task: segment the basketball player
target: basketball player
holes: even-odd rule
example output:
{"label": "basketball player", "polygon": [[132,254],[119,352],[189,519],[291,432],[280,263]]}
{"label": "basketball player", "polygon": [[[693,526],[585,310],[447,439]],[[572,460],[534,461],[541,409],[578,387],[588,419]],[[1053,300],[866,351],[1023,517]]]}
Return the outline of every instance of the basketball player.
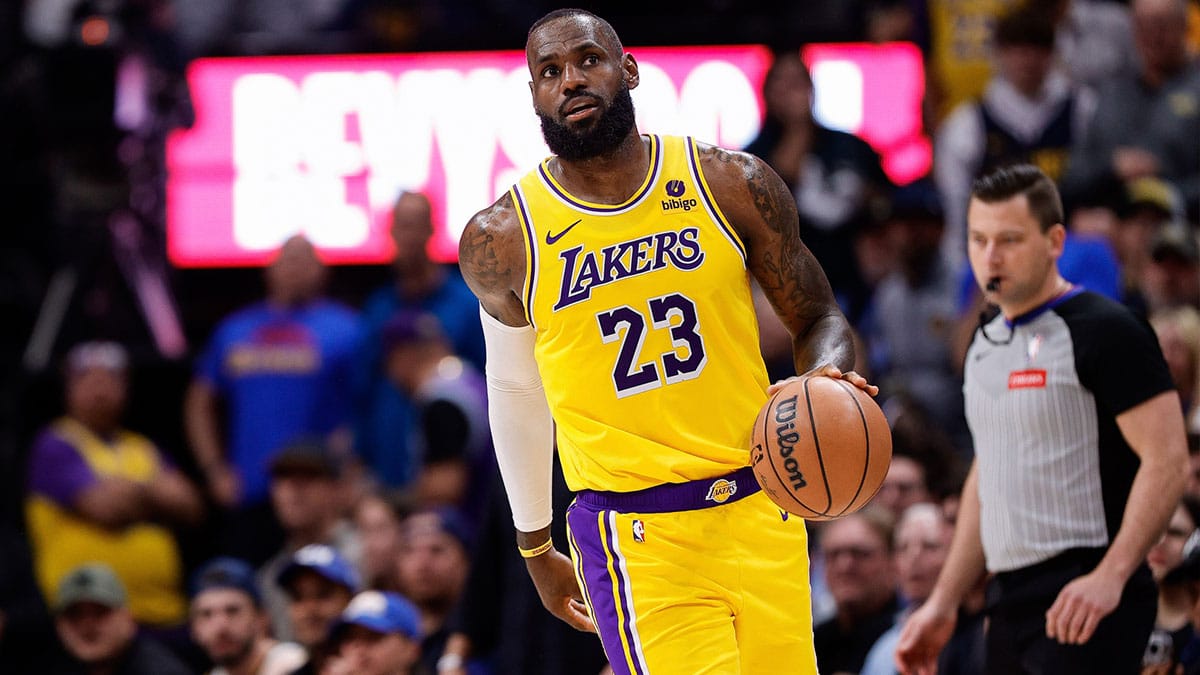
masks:
{"label": "basketball player", "polygon": [[966,358],[964,384],[967,417],[975,443],[976,458],[966,479],[950,554],[931,595],[907,620],[897,647],[896,664],[904,673],[934,673],[938,653],[953,631],[958,603],[986,570],[993,573],[988,594],[987,673],[1137,673],[1156,612],[1156,588],[1144,561],[1147,551],[1160,537],[1182,492],[1187,472],[1187,452],[1181,404],[1151,328],[1117,303],[1066,282],[1055,267],[1065,239],[1061,201],[1053,182],[1033,165],[997,169],[975,181],[968,211],[968,257],[977,282],[1001,313],[978,328]]}
{"label": "basketball player", "polygon": [[[531,26],[526,47],[533,101],[548,145],[555,154],[469,222],[460,244],[460,266],[482,305],[492,428],[500,466],[514,514],[518,545],[543,602],[551,612],[579,629],[598,631],[615,673],[779,672],[815,672],[804,522],[784,516],[759,490],[748,464],[749,431],[768,391],[750,293],[750,273],[760,282],[794,337],[796,371],[842,378],[873,393],[876,389],[850,370],[854,357],[850,331],[820,267],[799,239],[795,203],[781,179],[755,157],[679,138],[638,134],[629,90],[639,85],[638,64],[606,21],[580,9],[555,10]],[[577,498],[568,512],[570,560],[550,542],[552,419],[565,475]]]}

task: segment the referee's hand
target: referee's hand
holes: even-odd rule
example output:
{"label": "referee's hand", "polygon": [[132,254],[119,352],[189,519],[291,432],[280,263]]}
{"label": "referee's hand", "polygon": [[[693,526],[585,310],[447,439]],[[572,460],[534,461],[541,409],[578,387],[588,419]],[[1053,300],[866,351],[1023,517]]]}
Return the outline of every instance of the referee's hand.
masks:
{"label": "referee's hand", "polygon": [[936,675],[939,655],[953,633],[957,619],[957,607],[939,607],[936,602],[928,600],[910,615],[904,624],[897,644],[894,660],[897,670],[905,675]]}
{"label": "referee's hand", "polygon": [[1070,582],[1062,590],[1046,614],[1046,633],[1048,637],[1064,644],[1082,645],[1092,637],[1100,621],[1115,609],[1119,601],[1126,580],[1113,578],[1094,571]]}

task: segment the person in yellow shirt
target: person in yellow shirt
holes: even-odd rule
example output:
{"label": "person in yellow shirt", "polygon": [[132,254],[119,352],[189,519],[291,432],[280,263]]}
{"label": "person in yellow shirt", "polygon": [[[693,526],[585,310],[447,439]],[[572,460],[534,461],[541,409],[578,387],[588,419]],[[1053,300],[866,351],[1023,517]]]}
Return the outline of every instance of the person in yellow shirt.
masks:
{"label": "person in yellow shirt", "polygon": [[53,606],[60,581],[68,572],[87,562],[104,562],[112,568],[128,592],[129,607],[135,619],[142,624],[161,627],[179,625],[186,619],[186,602],[182,586],[182,567],[178,548],[168,524],[196,524],[203,518],[203,504],[198,491],[146,436],[124,429],[119,423],[127,401],[127,354],[119,344],[94,342],[79,345],[70,352],[67,363],[65,415],[51,423],[34,441],[29,460],[27,493],[25,504],[37,583],[48,603]]}
{"label": "person in yellow shirt", "polygon": [[[816,260],[800,240],[796,204],[781,178],[760,159],[685,138],[639,134],[629,91],[640,83],[638,65],[607,21],[581,9],[554,10],[533,24],[526,45],[533,102],[552,156],[466,225],[460,244],[460,268],[481,303],[492,434],[517,530],[517,544],[544,604],[552,613],[582,630],[597,630],[614,673],[815,672],[804,521],[785,515],[761,493],[748,465],[750,428],[769,391],[750,290],[753,275],[794,338],[795,372],[840,378],[874,393],[865,379],[850,370],[855,359],[851,331]],[[549,538],[553,425],[567,485],[578,495],[568,514],[570,560]]]}

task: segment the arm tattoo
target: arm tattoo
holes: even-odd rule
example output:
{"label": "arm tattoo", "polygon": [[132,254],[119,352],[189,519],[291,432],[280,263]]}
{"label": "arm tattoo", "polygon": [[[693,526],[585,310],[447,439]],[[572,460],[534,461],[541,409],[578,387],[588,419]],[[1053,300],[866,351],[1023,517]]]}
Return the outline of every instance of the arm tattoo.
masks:
{"label": "arm tattoo", "polygon": [[736,176],[741,185],[730,191],[735,196],[742,191],[745,208],[736,202],[729,202],[726,213],[737,221],[735,225],[748,249],[748,266],[778,314],[794,336],[798,372],[827,361],[847,369],[853,364],[853,351],[848,325],[840,311],[823,270],[802,242],[799,233],[799,218],[793,197],[783,181],[763,162],[749,155],[714,148],[714,159],[736,170],[728,172],[731,178]]}
{"label": "arm tattoo", "polygon": [[465,280],[488,312],[511,325],[523,325],[523,310],[519,295],[524,280],[525,250],[522,235],[517,225],[510,198],[507,194],[490,208],[478,214],[467,224],[459,243],[459,266]]}
{"label": "arm tattoo", "polygon": [[484,289],[493,290],[506,285],[512,274],[511,265],[504,262],[496,249],[496,237],[489,227],[468,227],[464,232],[459,248],[459,265],[465,276],[473,280],[473,285]]}

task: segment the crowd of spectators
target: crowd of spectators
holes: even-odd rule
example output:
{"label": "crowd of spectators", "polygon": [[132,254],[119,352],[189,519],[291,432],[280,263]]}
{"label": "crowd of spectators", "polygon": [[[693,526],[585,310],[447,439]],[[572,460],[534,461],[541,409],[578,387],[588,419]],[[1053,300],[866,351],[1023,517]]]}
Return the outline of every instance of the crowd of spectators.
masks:
{"label": "crowd of spectators", "polygon": [[[448,3],[371,0],[171,2],[167,0],[28,0],[0,5],[0,176],[12,225],[0,255],[5,387],[0,387],[0,455],[11,478],[0,524],[0,673],[602,673],[600,642],[555,620],[542,607],[512,544],[511,519],[490,448],[477,303],[456,269],[429,256],[434,217],[426,195],[406,191],[395,199],[390,231],[396,254],[390,269],[331,268],[301,234],[286,240],[263,271],[175,275],[181,325],[197,349],[167,355],[163,338],[138,328],[105,225],[123,209],[148,225],[144,249],[161,249],[163,130],[191,122],[182,66],[200,55],[515,47],[546,6],[498,0]],[[1146,650],[1146,672],[1200,672],[1200,225],[1200,3],[1187,0],[946,1],[873,0],[783,11],[712,0],[643,13],[605,12],[633,44],[740,41],[783,44],[763,84],[764,123],[748,148],[777,170],[796,196],[802,236],[824,267],[859,337],[857,370],[874,382],[893,428],[896,454],[879,496],[861,513],[810,527],[816,652],[823,672],[891,673],[898,622],[927,596],[945,557],[972,443],[962,412],[961,363],[983,306],[964,260],[967,199],[972,178],[1005,162],[1031,162],[1059,182],[1067,205],[1069,237],[1060,267],[1066,279],[1128,304],[1155,329],[1184,404],[1195,476],[1167,531],[1147,559],[1160,587],[1158,625]],[[928,71],[927,130],[935,145],[931,173],[907,185],[893,185],[869,143],[815,121],[813,80],[794,47],[803,40],[911,40],[925,51]],[[135,55],[153,73],[149,118],[113,130],[96,127],[94,110],[112,111],[116,95],[80,88]],[[942,665],[945,672],[980,673],[983,587],[967,599]],[[773,378],[791,376],[790,342],[770,311],[760,311],[762,349]],[[71,292],[57,343],[37,345],[33,320],[44,298]],[[87,20],[125,31],[118,50],[88,51],[76,41]],[[559,472],[554,489],[557,511],[571,500]],[[647,29],[662,19],[677,29],[667,37]]]}

